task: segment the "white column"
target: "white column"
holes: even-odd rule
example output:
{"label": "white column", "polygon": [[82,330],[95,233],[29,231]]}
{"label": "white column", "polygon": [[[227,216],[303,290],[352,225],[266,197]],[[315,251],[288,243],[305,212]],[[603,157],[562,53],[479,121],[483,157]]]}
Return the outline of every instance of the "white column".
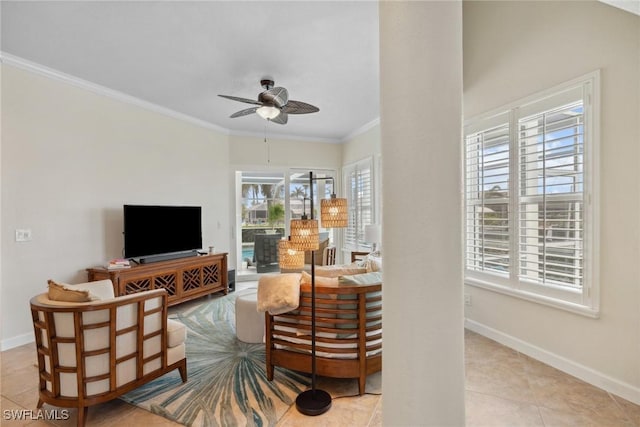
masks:
{"label": "white column", "polygon": [[384,287],[383,425],[404,426],[463,426],[465,422],[464,395],[462,258],[461,149],[462,101],[462,5],[460,1],[394,2],[382,1],[380,7],[381,118],[384,220],[383,229]]}

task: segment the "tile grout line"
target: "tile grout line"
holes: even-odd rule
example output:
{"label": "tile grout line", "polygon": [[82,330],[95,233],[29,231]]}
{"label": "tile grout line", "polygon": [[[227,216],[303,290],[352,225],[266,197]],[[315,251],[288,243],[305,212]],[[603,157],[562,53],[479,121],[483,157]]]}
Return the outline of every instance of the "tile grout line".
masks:
{"label": "tile grout line", "polygon": [[620,409],[627,419],[634,427],[638,427],[638,426],[630,416],[626,408],[618,402],[617,398],[616,400],[613,394],[607,391],[607,395],[611,398],[616,406]]}

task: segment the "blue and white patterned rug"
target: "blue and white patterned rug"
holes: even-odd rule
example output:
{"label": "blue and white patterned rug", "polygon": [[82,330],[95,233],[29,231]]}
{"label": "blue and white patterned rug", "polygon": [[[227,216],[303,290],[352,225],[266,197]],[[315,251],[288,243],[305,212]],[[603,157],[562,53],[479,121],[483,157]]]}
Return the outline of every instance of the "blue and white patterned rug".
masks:
{"label": "blue and white patterned rug", "polygon": [[236,339],[234,305],[236,293],[220,297],[210,296],[172,308],[169,316],[185,324],[189,328],[186,348],[188,379],[187,383],[183,384],[176,370],[120,397],[127,402],[187,426],[274,426],[294,402],[297,395],[306,389],[310,381],[308,376],[276,367],[274,381],[267,381],[265,367],[265,344],[247,344]]}

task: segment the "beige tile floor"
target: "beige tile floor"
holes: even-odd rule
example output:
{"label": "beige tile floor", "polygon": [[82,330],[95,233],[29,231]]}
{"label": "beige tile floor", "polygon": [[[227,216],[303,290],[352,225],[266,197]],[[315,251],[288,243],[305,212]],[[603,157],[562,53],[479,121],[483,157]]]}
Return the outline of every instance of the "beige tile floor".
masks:
{"label": "beige tile floor", "polygon": [[[465,334],[466,354],[466,398],[467,426],[574,426],[587,427],[640,426],[640,406],[617,397],[468,330]],[[70,419],[54,421],[34,420],[5,420],[6,410],[34,410],[37,402],[37,372],[34,345],[29,344],[0,353],[1,425],[9,427],[28,426],[75,426],[75,410],[70,410]],[[335,399],[330,411],[319,417],[302,416],[293,406],[279,422],[277,426],[382,426],[382,397],[378,395],[366,395],[361,397],[348,397]],[[87,426],[174,426],[179,425],[117,399],[89,408]]]}

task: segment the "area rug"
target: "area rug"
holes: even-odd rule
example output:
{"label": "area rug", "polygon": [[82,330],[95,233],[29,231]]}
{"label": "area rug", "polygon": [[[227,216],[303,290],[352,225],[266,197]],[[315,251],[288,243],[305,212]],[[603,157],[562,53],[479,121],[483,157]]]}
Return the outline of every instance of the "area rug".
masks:
{"label": "area rug", "polygon": [[[186,352],[187,360],[188,382],[183,384],[177,371],[165,375],[122,396],[123,400],[144,409],[184,425],[196,427],[213,426],[274,426],[294,402],[297,395],[308,388],[311,378],[307,375],[276,367],[273,381],[267,381],[265,362],[265,344],[249,344],[236,340],[234,302],[237,295],[233,293],[222,297],[211,296],[170,308],[170,317],[184,323],[188,329]],[[357,395],[357,380],[319,379],[318,384],[334,397]],[[377,393],[380,389],[380,375],[371,375],[367,383],[367,392]]]}

